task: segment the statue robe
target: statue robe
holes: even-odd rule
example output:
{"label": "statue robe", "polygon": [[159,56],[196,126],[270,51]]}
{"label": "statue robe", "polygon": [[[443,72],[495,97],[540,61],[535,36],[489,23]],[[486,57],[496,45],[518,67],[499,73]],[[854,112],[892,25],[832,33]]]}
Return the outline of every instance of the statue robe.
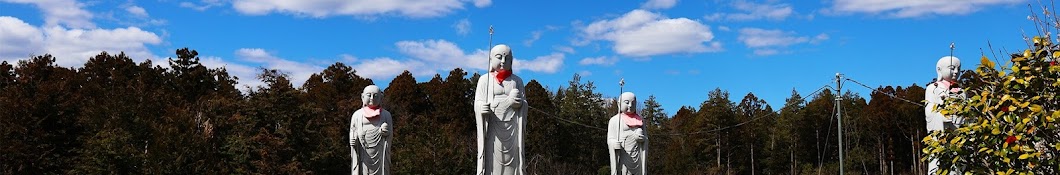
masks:
{"label": "statue robe", "polygon": [[[523,142],[523,132],[527,114],[528,104],[525,98],[525,91],[522,79],[515,75],[511,75],[499,83],[492,74],[488,74],[478,79],[475,94],[475,101],[476,141],[478,150],[477,155],[477,174],[504,175],[523,175],[523,155],[524,151]],[[491,112],[479,111],[479,105],[490,104]],[[509,94],[512,89],[518,89],[520,94]]]}
{"label": "statue robe", "polygon": [[[646,131],[645,124],[638,127],[631,127],[624,122],[622,118],[622,114],[617,114],[610,119],[607,130],[607,139],[608,150],[610,157],[611,167],[611,175],[642,175],[646,174],[646,165],[648,145],[648,137]],[[637,132],[644,136],[644,140],[640,142],[635,141]]]}
{"label": "statue robe", "polygon": [[[944,82],[936,82],[928,85],[925,90],[925,98],[926,104],[924,108],[926,124],[926,128],[928,132],[947,130],[955,129],[961,125],[964,122],[962,117],[954,116],[947,117],[937,111],[945,107],[945,99],[953,97],[964,97],[964,92],[962,91],[954,92],[948,84]],[[938,169],[938,159],[932,159],[928,161],[928,174],[934,174]]]}
{"label": "statue robe", "polygon": [[393,133],[394,127],[391,115],[387,110],[381,109],[380,115],[369,119],[365,117],[364,107],[353,114],[351,118],[350,133],[350,142],[352,162],[352,174],[367,175],[385,175],[390,174],[390,165],[391,135],[382,136],[380,128],[385,122],[390,133]]}

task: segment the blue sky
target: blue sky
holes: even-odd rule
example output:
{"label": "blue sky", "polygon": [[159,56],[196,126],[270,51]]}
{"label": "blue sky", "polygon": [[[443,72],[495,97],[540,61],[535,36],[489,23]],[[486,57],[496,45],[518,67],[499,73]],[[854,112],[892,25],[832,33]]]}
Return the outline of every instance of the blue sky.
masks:
{"label": "blue sky", "polygon": [[[565,85],[576,73],[593,82],[605,96],[618,96],[618,79],[626,79],[625,89],[641,96],[655,95],[667,112],[672,114],[681,106],[697,106],[706,99],[708,91],[718,88],[729,91],[733,101],[738,101],[750,91],[778,109],[794,89],[805,95],[833,82],[834,74],[838,72],[870,86],[924,84],[936,76],[933,69],[936,59],[950,54],[949,43],[956,43],[955,55],[965,61],[964,69],[972,69],[989,41],[996,50],[1007,49],[1010,53],[1026,48],[1021,31],[1036,35],[1027,4],[1038,2],[1019,0],[936,1],[909,0],[733,1],[700,0],[595,1],[387,0],[326,0],[304,1],[260,0],[211,0],[87,1],[65,0],[0,0],[0,60],[12,61],[46,53],[54,54],[61,66],[79,67],[91,56],[103,51],[114,52],[124,51],[138,61],[149,59],[162,66],[176,49],[187,47],[197,50],[207,67],[225,67],[240,79],[241,85],[256,86],[262,84],[253,78],[257,67],[281,70],[289,74],[298,86],[309,76],[336,62],[343,62],[383,86],[403,70],[410,70],[420,82],[426,81],[436,73],[444,74],[458,66],[470,72],[482,72],[486,66],[485,52],[490,41],[489,26],[494,26],[493,44],[510,44],[516,58],[515,73],[526,79],[535,79],[552,90]],[[846,88],[867,97],[869,89],[847,82]]]}

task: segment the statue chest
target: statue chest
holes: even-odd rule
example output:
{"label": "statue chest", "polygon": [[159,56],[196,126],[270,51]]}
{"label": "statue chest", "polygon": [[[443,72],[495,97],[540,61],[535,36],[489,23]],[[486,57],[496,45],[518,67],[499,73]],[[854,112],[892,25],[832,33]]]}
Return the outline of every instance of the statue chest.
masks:
{"label": "statue chest", "polygon": [[383,123],[382,116],[378,116],[370,119],[363,119],[358,126],[357,135],[362,138],[359,140],[368,148],[374,147],[381,142],[385,138],[382,135],[381,127]]}
{"label": "statue chest", "polygon": [[501,83],[490,83],[492,93],[495,97],[496,99],[496,96],[505,96],[509,95],[508,93],[513,89],[515,89],[515,82],[510,80],[506,80]]}
{"label": "statue chest", "polygon": [[629,127],[628,125],[622,124],[620,128],[619,136],[621,143],[627,152],[634,152],[639,151],[640,147],[641,147],[640,143],[638,139],[645,134],[641,127]]}

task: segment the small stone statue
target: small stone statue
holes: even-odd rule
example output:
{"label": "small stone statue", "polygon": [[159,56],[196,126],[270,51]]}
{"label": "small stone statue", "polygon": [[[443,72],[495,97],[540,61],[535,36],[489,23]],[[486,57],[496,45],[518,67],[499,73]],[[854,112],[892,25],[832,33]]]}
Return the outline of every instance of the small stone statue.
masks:
{"label": "small stone statue", "polygon": [[[926,87],[925,96],[925,100],[927,104],[924,109],[926,117],[926,128],[929,132],[955,129],[964,121],[960,116],[944,116],[938,111],[945,107],[945,99],[950,98],[964,98],[964,93],[958,86],[956,79],[961,66],[960,61],[957,57],[947,56],[939,59],[936,65],[937,80]],[[928,164],[928,168],[929,174],[934,174],[938,169],[938,159],[931,159]]]}
{"label": "small stone statue", "polygon": [[513,56],[510,47],[503,45],[497,45],[491,49],[489,74],[479,78],[476,86],[474,106],[477,137],[477,174],[504,175],[523,175],[523,133],[528,109],[524,94],[524,87],[523,80],[512,73]]}
{"label": "small stone statue", "polygon": [[390,133],[393,122],[390,112],[383,108],[383,95],[378,86],[370,85],[364,88],[362,95],[362,108],[355,112],[351,118],[350,131],[350,144],[352,160],[352,174],[369,175],[374,175],[378,174],[383,175],[390,174],[390,144],[391,140]]}
{"label": "small stone statue", "polygon": [[610,158],[610,168],[613,175],[642,175],[646,174],[646,155],[648,148],[648,139],[642,117],[637,114],[637,103],[635,95],[630,92],[625,92],[620,96],[619,107],[620,113],[612,117],[609,121],[607,129],[607,142]]}

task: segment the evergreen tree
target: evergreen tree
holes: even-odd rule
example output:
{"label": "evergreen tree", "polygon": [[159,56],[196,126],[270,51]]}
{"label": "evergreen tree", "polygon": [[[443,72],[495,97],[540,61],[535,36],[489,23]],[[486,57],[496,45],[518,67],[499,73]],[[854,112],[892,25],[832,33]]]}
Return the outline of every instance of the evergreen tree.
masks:
{"label": "evergreen tree", "polygon": [[351,160],[348,133],[351,120],[350,116],[361,107],[361,93],[364,87],[371,84],[372,80],[360,77],[351,67],[340,62],[336,62],[321,72],[313,74],[304,84],[302,88],[305,93],[303,98],[307,102],[302,105],[315,115],[309,117],[306,129],[308,139],[306,151],[302,152],[307,159],[307,168],[315,173],[328,174],[341,174],[350,171]]}
{"label": "evergreen tree", "polygon": [[[0,147],[0,160],[4,174],[57,174],[68,170],[70,165],[77,156],[77,151],[80,146],[78,139],[81,129],[76,122],[80,106],[85,104],[80,103],[76,92],[80,87],[82,80],[74,70],[55,65],[55,58],[50,55],[43,55],[20,61],[14,71],[14,81],[6,87],[0,89],[0,116],[0,129],[4,142]],[[4,77],[11,78],[10,69],[0,65],[0,71],[6,72]]]}

